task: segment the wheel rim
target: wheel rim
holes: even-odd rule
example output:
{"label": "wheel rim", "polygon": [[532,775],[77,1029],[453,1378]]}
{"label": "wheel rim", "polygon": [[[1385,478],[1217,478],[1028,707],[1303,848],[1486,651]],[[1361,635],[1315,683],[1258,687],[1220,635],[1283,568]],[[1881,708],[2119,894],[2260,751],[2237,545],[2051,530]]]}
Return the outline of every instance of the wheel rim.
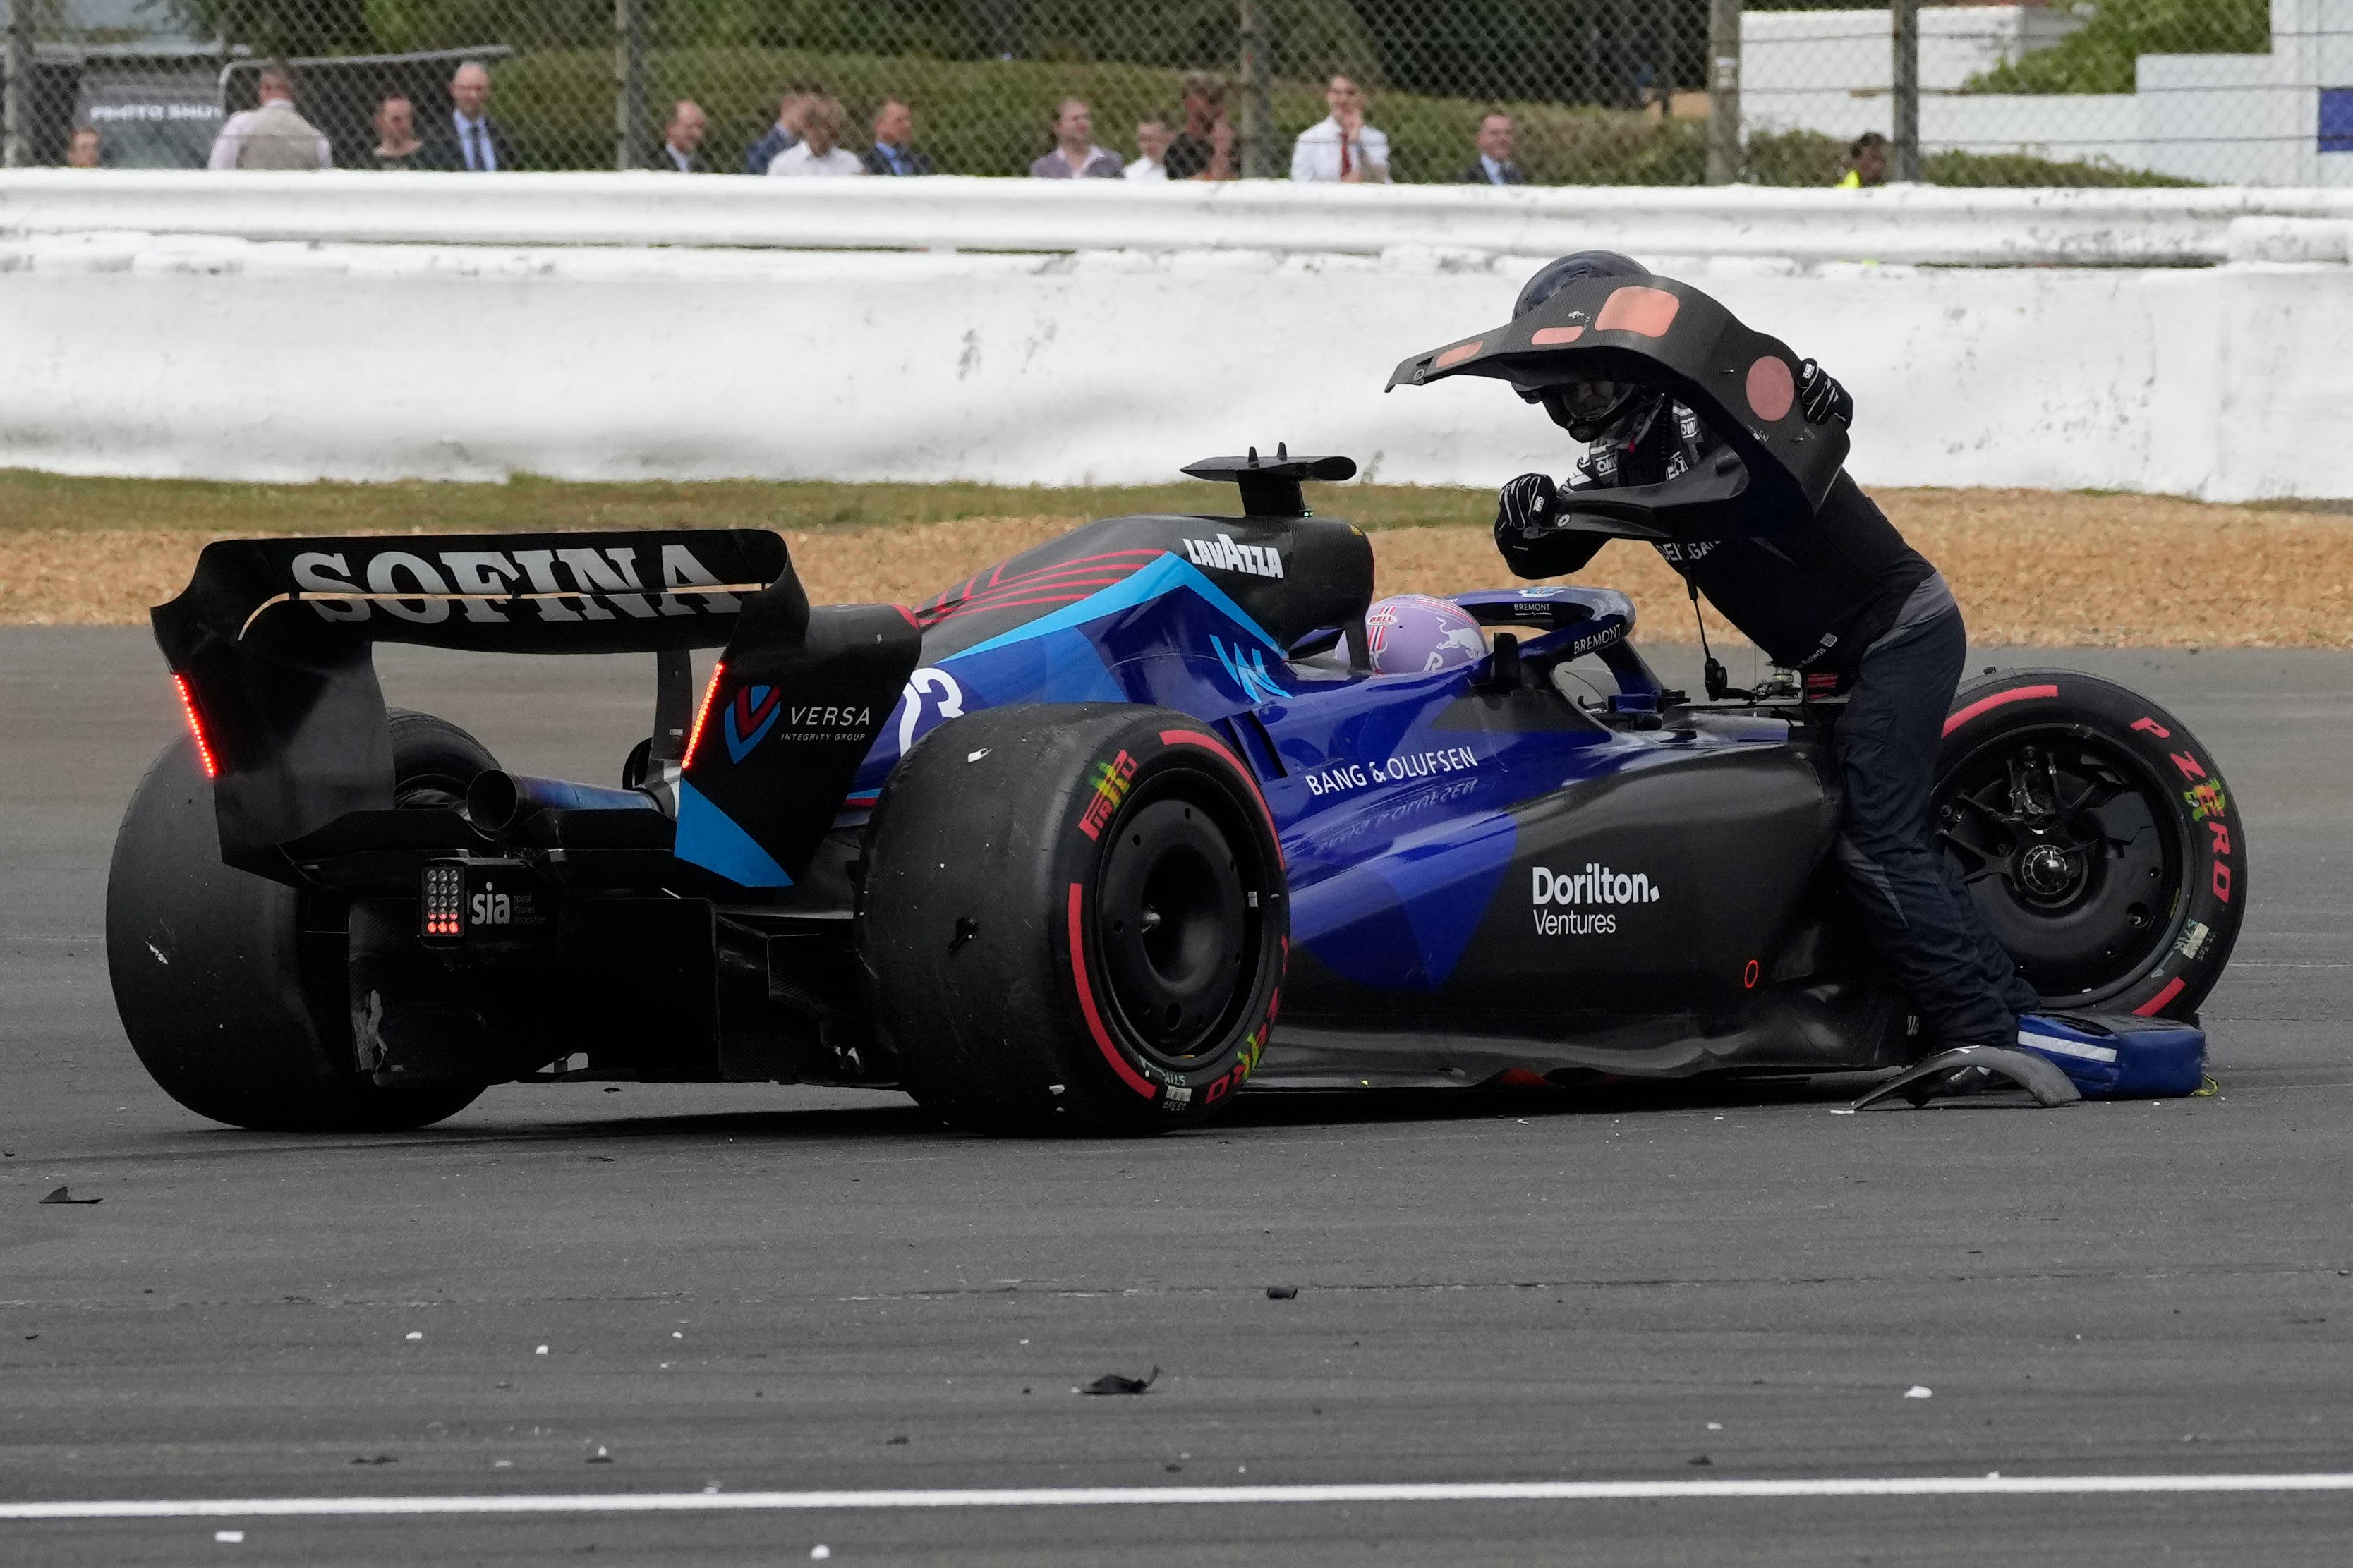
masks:
{"label": "wheel rim", "polygon": [[2008,732],[1977,749],[1946,777],[1931,807],[1936,836],[1947,865],[2028,981],[2046,998],[2094,998],[2116,992],[2145,973],[2176,932],[2187,860],[2178,824],[2162,784],[2139,759],[2097,736],[2061,726]]}
{"label": "wheel rim", "polygon": [[1224,1047],[1253,986],[1260,923],[1254,893],[1261,879],[1246,871],[1237,853],[1235,837],[1221,814],[1192,790],[1169,787],[1131,803],[1105,849],[1097,883],[1096,933],[1110,1002],[1132,1042],[1161,1064],[1179,1070]]}

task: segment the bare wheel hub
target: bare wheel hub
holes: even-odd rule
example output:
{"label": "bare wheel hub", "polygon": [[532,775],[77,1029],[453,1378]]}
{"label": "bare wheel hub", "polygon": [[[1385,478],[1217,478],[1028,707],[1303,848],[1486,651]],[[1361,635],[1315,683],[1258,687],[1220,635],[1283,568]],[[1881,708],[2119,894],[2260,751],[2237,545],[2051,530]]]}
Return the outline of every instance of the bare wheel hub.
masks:
{"label": "bare wheel hub", "polygon": [[2017,870],[2021,881],[2031,893],[2046,899],[2063,896],[2080,879],[2080,868],[2073,858],[2056,845],[2045,843],[2031,847],[2019,858]]}

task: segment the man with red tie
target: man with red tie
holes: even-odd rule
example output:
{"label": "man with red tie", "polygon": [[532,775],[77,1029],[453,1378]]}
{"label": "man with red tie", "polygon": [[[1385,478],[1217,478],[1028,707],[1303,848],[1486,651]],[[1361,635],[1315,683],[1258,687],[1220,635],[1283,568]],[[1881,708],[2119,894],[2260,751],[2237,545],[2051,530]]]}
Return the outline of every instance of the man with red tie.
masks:
{"label": "man with red tie", "polygon": [[1385,133],[1366,123],[1366,96],[1352,79],[1336,73],[1329,79],[1325,95],[1329,116],[1296,138],[1290,175],[1293,181],[1329,183],[1390,183],[1389,146]]}

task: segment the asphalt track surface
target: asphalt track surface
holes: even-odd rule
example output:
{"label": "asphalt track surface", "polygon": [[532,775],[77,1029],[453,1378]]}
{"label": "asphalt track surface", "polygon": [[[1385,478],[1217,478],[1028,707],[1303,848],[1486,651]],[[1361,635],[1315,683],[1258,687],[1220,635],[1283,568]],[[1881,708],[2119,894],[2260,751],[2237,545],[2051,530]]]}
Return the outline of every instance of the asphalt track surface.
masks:
{"label": "asphalt track surface", "polygon": [[[1250,1097],[1227,1123],[1148,1143],[987,1142],[944,1131],[898,1096],[760,1087],[501,1087],[446,1125],[406,1136],[298,1139],[221,1130],[178,1110],[143,1078],[112,1016],[100,935],[105,862],[121,805],[177,719],[153,647],[135,630],[0,628],[0,1508],[30,1501],[682,1495],[683,1510],[461,1514],[0,1521],[0,1563],[796,1562],[1007,1563],[2339,1563],[2353,1555],[2353,1494],[1982,1489],[2030,1479],[2353,1473],[2353,1222],[2346,1203],[2353,1125],[2353,656],[2252,652],[2027,654],[2124,679],[2175,709],[2220,757],[2251,827],[2254,895],[2235,964],[2206,1010],[2222,1098],[2147,1105],[1831,1115],[1845,1089],[1628,1095]],[[603,780],[645,722],[649,660],[484,661],[388,649],[392,695],[475,726],[512,766]],[[1438,1486],[1324,1502],[1215,1491],[1193,1505],[1082,1502],[1101,1488],[1247,1488],[1327,1483]],[[1464,1497],[1456,1483],[1666,1482],[1651,1495]],[[1077,1488],[983,1507],[798,1493]],[[1976,1479],[1978,1494],[1856,1495],[1867,1478]],[[1078,1397],[1076,1384],[1161,1368],[1143,1397]],[[796,1493],[776,1506],[717,1512],[694,1498]],[[1724,1495],[1746,1480],[1797,1482],[1778,1497]],[[59,1184],[102,1205],[37,1206]]]}

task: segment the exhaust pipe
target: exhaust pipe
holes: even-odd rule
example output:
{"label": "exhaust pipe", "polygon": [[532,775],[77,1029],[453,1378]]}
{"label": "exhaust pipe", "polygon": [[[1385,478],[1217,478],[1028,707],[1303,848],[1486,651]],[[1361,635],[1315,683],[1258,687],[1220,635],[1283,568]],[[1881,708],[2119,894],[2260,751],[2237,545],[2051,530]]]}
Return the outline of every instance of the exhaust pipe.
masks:
{"label": "exhaust pipe", "polygon": [[479,831],[503,837],[543,812],[596,811],[659,811],[659,804],[644,793],[491,770],[478,775],[467,792],[467,816]]}

